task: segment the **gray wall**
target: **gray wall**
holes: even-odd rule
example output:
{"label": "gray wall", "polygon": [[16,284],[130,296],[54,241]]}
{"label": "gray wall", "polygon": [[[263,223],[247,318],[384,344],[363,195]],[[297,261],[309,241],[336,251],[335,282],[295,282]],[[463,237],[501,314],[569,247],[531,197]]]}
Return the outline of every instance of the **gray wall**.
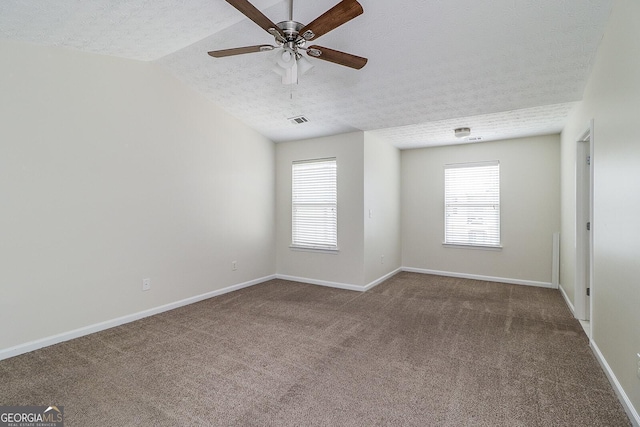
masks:
{"label": "gray wall", "polygon": [[[0,350],[128,315],[275,273],[274,238],[274,144],[228,115],[160,69],[157,65],[48,47],[0,42],[4,65],[0,69],[0,175],[0,261]],[[152,279],[152,290],[143,293],[140,287],[143,277]],[[231,271],[231,261],[238,261],[238,271]]]}
{"label": "gray wall", "polygon": [[[343,135],[276,144],[277,240],[277,275],[315,283],[341,285],[358,290],[400,267],[400,155],[398,150],[386,141],[370,133],[357,132]],[[338,166],[338,241],[339,251],[335,253],[324,253],[316,251],[303,251],[290,248],[291,240],[291,165],[293,161],[323,158],[336,157]],[[369,209],[373,214],[369,218]],[[384,254],[384,262],[380,261]]]}
{"label": "gray wall", "polygon": [[[402,261],[404,267],[468,275],[488,276],[514,282],[550,285],[552,269],[552,245],[553,233],[560,230],[560,138],[556,135],[482,143],[408,150],[402,151]],[[444,234],[444,164],[475,162],[499,159],[501,179],[501,230],[502,250],[462,249],[443,246]]]}
{"label": "gray wall", "polygon": [[397,269],[401,266],[400,181],[400,151],[383,139],[370,133],[364,132],[364,235],[365,241],[364,248],[365,252],[364,256],[365,284],[371,283]]}
{"label": "gray wall", "polygon": [[[364,259],[364,225],[362,219],[364,186],[363,133],[357,132],[330,137],[282,143],[276,144],[276,212],[277,224],[276,231],[277,273],[281,275],[314,280],[360,286],[364,281],[363,263]],[[334,157],[337,161],[338,211],[338,243],[339,251],[335,253],[323,253],[316,251],[295,250],[290,248],[291,240],[291,166],[293,161],[316,159]]]}
{"label": "gray wall", "polygon": [[615,4],[582,101],[571,114],[562,136],[562,267],[561,284],[571,301],[575,301],[574,288],[575,254],[575,183],[576,141],[589,125],[590,120],[594,119],[593,158],[594,190],[593,250],[592,317],[591,321],[593,345],[601,353],[636,410],[640,410],[640,379],[636,375],[637,368],[636,355],[640,351],[640,220],[640,140],[636,128],[640,118],[640,27],[636,24],[640,13],[640,3],[632,0],[617,0]]}

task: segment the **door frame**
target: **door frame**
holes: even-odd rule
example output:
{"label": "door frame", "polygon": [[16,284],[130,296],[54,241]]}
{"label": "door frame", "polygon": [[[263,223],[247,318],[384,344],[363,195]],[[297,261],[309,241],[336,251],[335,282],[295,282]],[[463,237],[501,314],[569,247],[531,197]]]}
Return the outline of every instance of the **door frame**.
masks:
{"label": "door frame", "polygon": [[[576,318],[583,320],[590,320],[594,294],[593,271],[593,247],[594,225],[593,209],[594,183],[594,121],[591,120],[588,128],[577,142],[576,153],[576,213],[575,246],[576,250],[575,277],[575,290],[574,305]],[[587,298],[587,287],[589,287],[591,296]],[[590,231],[587,231],[587,222],[590,222]],[[587,156],[591,157],[587,163]]]}

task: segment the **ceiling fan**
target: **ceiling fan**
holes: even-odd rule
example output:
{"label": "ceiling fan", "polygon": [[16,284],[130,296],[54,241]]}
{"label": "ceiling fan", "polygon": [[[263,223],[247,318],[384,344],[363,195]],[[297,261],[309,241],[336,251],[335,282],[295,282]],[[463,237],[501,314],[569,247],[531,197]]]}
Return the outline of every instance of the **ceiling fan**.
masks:
{"label": "ceiling fan", "polygon": [[298,73],[302,74],[312,67],[301,52],[305,52],[308,56],[356,69],[361,69],[368,62],[366,58],[316,45],[305,47],[307,42],[316,39],[351,20],[363,13],[363,8],[357,0],[343,0],[310,23],[305,25],[293,20],[293,0],[289,0],[289,20],[275,24],[247,0],[225,0],[230,4],[270,34],[275,38],[275,46],[267,44],[211,51],[207,53],[213,57],[218,58],[257,52],[267,52],[276,49],[283,49],[282,53],[278,61],[279,68],[275,70],[282,75],[283,83],[288,84],[298,83]]}

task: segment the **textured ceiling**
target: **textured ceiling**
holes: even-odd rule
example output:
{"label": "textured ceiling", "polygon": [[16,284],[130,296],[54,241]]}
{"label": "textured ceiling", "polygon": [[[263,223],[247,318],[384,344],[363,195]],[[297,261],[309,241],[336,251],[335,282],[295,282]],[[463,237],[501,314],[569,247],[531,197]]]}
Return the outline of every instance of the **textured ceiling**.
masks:
{"label": "textured ceiling", "polygon": [[[452,136],[454,127],[466,126],[483,141],[560,132],[573,102],[579,101],[612,4],[612,0],[494,0],[486,2],[467,0],[361,0],[365,13],[313,43],[370,58],[368,64],[359,71],[311,58],[315,68],[300,78],[299,86],[282,86],[279,76],[272,72],[276,52],[260,53],[217,59],[207,56],[206,51],[274,42],[272,37],[223,0],[61,0],[54,2],[42,0],[3,0],[0,4],[0,38],[67,47],[90,52],[156,62],[221,107],[275,141],[286,141],[358,130],[375,131],[402,149],[461,142]],[[334,5],[337,0],[295,0],[294,19],[306,24]],[[288,1],[255,0],[251,2],[276,23],[288,17]],[[286,118],[304,114],[310,122],[293,126]]]}
{"label": "textured ceiling", "polygon": [[[147,61],[157,59],[181,49],[242,20],[244,16],[223,0],[3,0],[0,3],[0,38],[9,39],[46,45],[67,47],[89,52]],[[262,8],[275,4],[279,0],[253,0],[254,6]]]}

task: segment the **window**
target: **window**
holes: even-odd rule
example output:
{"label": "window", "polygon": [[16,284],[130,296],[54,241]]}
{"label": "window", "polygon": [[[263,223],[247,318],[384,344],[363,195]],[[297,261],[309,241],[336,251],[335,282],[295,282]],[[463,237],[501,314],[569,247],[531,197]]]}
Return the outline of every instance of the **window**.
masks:
{"label": "window", "polygon": [[337,165],[336,158],[296,162],[292,163],[292,247],[296,247],[312,249],[337,250]]}
{"label": "window", "polygon": [[445,165],[445,244],[484,247],[500,247],[500,178],[498,161],[474,163]]}

